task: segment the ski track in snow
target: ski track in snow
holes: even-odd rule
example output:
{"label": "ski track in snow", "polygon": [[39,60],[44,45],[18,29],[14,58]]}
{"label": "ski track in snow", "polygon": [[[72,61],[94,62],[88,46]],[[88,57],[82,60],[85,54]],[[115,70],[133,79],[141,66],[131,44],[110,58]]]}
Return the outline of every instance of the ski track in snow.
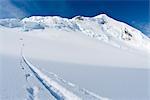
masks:
{"label": "ski track in snow", "polygon": [[[48,75],[44,73],[40,70],[31,64],[22,54],[22,51],[21,53],[21,55],[24,62],[29,68],[33,74],[39,81],[39,82],[43,84],[43,85],[48,91],[52,96],[58,100],[83,100],[81,99],[87,100],[87,99],[82,98],[82,94],[87,95],[87,97],[91,97],[92,99],[89,98],[88,100],[107,100],[109,99],[101,97],[100,96],[93,93],[85,89],[80,88],[71,83],[64,80],[60,78],[55,74],[51,73],[51,75],[55,76],[53,77],[60,81],[66,85],[71,87],[74,88],[78,88],[75,90],[79,90],[79,93],[83,93],[80,95],[79,96],[74,93],[74,91],[71,91],[62,85],[58,82],[54,80],[49,77],[48,76]],[[120,28],[120,25],[113,21],[109,21],[111,22],[110,25],[116,23],[116,27],[119,27],[115,31],[111,30],[108,30],[108,32],[102,29],[102,32],[103,34],[95,34],[98,32],[92,28],[92,23],[90,23],[93,22],[94,18],[93,18],[89,20],[91,22],[87,22],[86,17],[84,22],[89,23],[91,24],[91,30],[89,30],[89,27],[83,26],[87,24],[83,23],[78,23],[78,24],[83,27],[80,27],[80,31],[92,37],[98,38],[102,39],[100,37],[105,40],[105,36],[107,32],[108,33],[112,31],[113,34],[109,34],[112,35],[111,37],[113,37],[111,42],[114,41],[114,43],[119,43],[118,41],[116,42],[113,40],[123,39],[120,37],[120,38],[117,36],[112,36],[116,34],[114,34],[116,31],[121,30],[121,34],[117,33],[120,35],[118,36],[126,35],[124,36],[123,37],[124,41],[128,42],[132,44],[140,44],[139,48],[140,47],[142,48],[141,46],[145,47],[149,49],[149,39],[148,39],[140,32],[136,30],[132,31],[132,28],[126,25],[122,25],[122,23]],[[35,86],[31,87],[27,87],[26,89],[28,94],[27,96],[28,96],[27,100],[37,100],[38,98],[37,99],[38,92],[37,87],[33,87]],[[36,23],[28,23],[32,25],[27,25],[29,29],[28,31],[30,31],[30,27],[32,31],[32,29],[44,29],[43,27],[39,26],[38,22],[34,22]],[[128,38],[130,39],[131,38],[127,37],[131,35],[135,36],[135,38],[132,37],[131,40],[137,39],[137,41],[129,41]],[[16,21],[13,21],[15,26],[14,26],[10,28],[21,27],[16,25]],[[63,30],[64,26],[61,26],[62,25],[58,23],[58,24]],[[70,19],[74,21],[73,22],[77,23],[78,21],[72,19]],[[75,26],[74,26],[70,28],[74,30]],[[122,27],[125,27],[125,29],[123,28],[125,30],[122,30]],[[9,25],[11,26],[11,24],[8,20]],[[98,22],[99,19],[100,18],[96,19],[94,20],[97,20]],[[3,23],[5,27],[5,25],[7,23]],[[125,31],[125,33],[122,33],[122,31]],[[99,36],[101,35],[105,34],[104,35],[104,36]],[[63,23],[65,24],[63,25],[69,25],[67,24]],[[107,27],[101,27],[103,28],[107,28]],[[134,34],[137,32],[139,34]],[[25,44],[23,42],[22,46]],[[107,26],[108,23],[106,23],[106,26]],[[61,23],[61,19],[60,17],[60,21]],[[64,22],[63,20],[62,18],[62,22]],[[21,47],[21,52],[22,50],[22,48]],[[101,32],[97,31],[100,33],[101,33]],[[7,24],[6,26],[8,27]],[[71,27],[66,27],[69,28]],[[79,28],[78,26],[77,29]],[[121,40],[120,42],[121,45]],[[82,20],[81,22],[83,22]],[[106,42],[108,42],[107,40]],[[99,30],[99,27],[98,28]],[[137,46],[138,48],[138,45]],[[27,79],[27,76],[26,77]]]}
{"label": "ski track in snow", "polygon": [[[81,88],[72,83],[67,81],[63,79],[57,75],[51,72],[48,72],[52,77],[58,81],[59,81],[67,86],[68,86],[72,88],[76,89],[80,91],[80,93],[82,93],[87,96],[91,96],[93,98],[97,100],[97,99],[100,100],[109,100],[106,98],[102,97],[98,95],[83,88]],[[44,72],[46,72],[45,69]]]}
{"label": "ski track in snow", "polygon": [[[84,99],[78,96],[72,92],[68,90],[64,87],[58,83],[51,79],[40,70],[34,66],[23,56],[22,57],[22,58],[25,63],[33,73],[35,76],[43,85],[50,93],[55,98],[58,100],[82,100]],[[53,77],[54,75],[54,78],[60,81],[69,86],[74,88],[78,88],[79,91],[85,95],[93,97],[92,98],[92,100],[94,99],[95,100],[110,100],[107,98],[105,98],[91,92],[85,89],[80,88],[75,85],[75,84],[68,82],[63,79],[59,77],[55,74],[54,73],[50,73]],[[34,88],[28,88],[28,90],[32,90],[33,91],[28,91],[31,97],[32,98],[34,98],[34,94],[30,92],[34,92],[34,90],[33,90]],[[28,99],[31,100],[35,100],[37,99]]]}
{"label": "ski track in snow", "polygon": [[39,69],[35,68],[32,64],[28,62],[24,56],[22,56],[24,61],[28,66],[33,73],[36,77],[45,87],[57,100],[81,100],[81,98],[72,93],[57,83],[49,78],[49,77],[42,73]]}

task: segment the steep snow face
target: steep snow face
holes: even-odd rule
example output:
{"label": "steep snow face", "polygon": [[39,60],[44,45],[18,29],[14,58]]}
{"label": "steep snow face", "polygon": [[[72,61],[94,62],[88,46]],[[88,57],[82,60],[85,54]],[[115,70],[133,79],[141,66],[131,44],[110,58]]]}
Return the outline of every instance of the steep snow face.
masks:
{"label": "steep snow face", "polygon": [[115,46],[121,48],[134,48],[143,49],[149,51],[150,51],[150,39],[143,34],[143,33],[136,29],[122,22],[117,21],[109,17],[105,14],[100,14],[100,15],[93,17],[87,17],[77,16],[71,19],[63,18],[56,16],[50,16],[46,17],[38,16],[34,16],[20,20],[14,19],[6,19],[0,20],[0,25],[8,27],[20,27],[25,31],[30,31],[34,29],[44,29],[46,28],[59,30],[70,31],[78,31],[87,35],[93,38],[103,41],[107,43]]}
{"label": "steep snow face", "polygon": [[75,17],[73,20],[78,24],[82,31],[83,32],[88,35],[92,37],[96,38],[100,40],[104,40],[105,42],[109,43],[118,47],[124,47],[123,44],[119,44],[122,43],[124,43],[128,45],[128,46],[132,46],[140,48],[145,48],[149,50],[150,50],[150,41],[143,33],[136,29],[122,22],[117,21],[111,18],[104,14],[103,14],[96,16],[92,18],[84,17]]}

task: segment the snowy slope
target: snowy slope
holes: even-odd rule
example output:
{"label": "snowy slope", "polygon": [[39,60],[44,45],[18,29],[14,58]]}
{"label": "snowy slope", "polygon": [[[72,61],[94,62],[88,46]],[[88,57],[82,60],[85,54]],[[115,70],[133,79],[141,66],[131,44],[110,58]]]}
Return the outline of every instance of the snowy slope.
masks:
{"label": "snowy slope", "polygon": [[131,48],[136,48],[148,51],[150,51],[150,39],[143,34],[143,33],[136,29],[122,22],[120,22],[109,17],[105,14],[100,14],[100,15],[93,17],[87,17],[77,16],[71,19],[63,18],[62,18],[58,16],[50,16],[46,17],[38,16],[34,16],[27,18],[21,19],[23,20],[15,19],[4,19],[0,20],[0,25],[8,27],[23,27],[21,28],[25,31],[28,31],[36,29],[45,29],[45,28],[61,30],[69,31],[80,32],[85,34],[93,38],[95,38],[102,41],[120,48],[126,48],[124,49]]}
{"label": "snowy slope", "polygon": [[[100,15],[92,18],[86,17],[77,17],[70,19],[63,18],[55,16],[56,17],[36,17],[38,16],[22,19],[24,20],[14,19],[1,19],[0,22],[0,100],[25,100],[23,99],[31,100],[57,100],[56,97],[70,97],[70,95],[85,100],[88,98],[95,100],[96,99],[108,99],[102,96],[115,100],[129,100],[133,99],[138,100],[147,100],[150,98],[149,93],[149,76],[150,60],[148,51],[149,47],[149,39],[145,36],[139,31],[123,23],[114,20],[105,15]],[[25,56],[23,65],[20,63],[22,58],[21,53],[22,49]],[[102,20],[106,18],[109,21],[106,23]],[[65,96],[64,89],[69,95]],[[87,89],[93,92],[90,92],[85,89]],[[126,30],[127,32],[121,32]],[[128,32],[132,34],[129,35]],[[59,75],[60,77],[56,76]]]}
{"label": "snowy slope", "polygon": [[[18,29],[10,29],[2,27],[1,27],[0,31],[1,41],[2,44],[0,48],[1,61],[0,69],[1,73],[0,82],[1,80],[0,87],[0,99],[3,100],[53,100],[89,100],[87,99],[94,100],[109,100],[106,98],[101,97],[93,93],[81,88],[79,88],[73,84],[62,79],[53,74],[51,78],[35,67],[28,61],[23,56],[24,63],[26,64],[22,64],[21,50],[23,50],[25,54],[29,53],[31,52],[26,52],[26,46],[24,50],[21,45],[25,44],[31,40],[35,39],[35,42],[37,38],[40,43],[42,41],[36,37],[34,38],[31,36],[26,35],[26,33],[19,33]],[[21,40],[22,36],[24,40],[26,37],[29,38],[26,42],[23,40]],[[29,70],[24,66],[27,66],[31,69]],[[33,50],[30,48],[28,48],[28,50]],[[33,55],[29,55],[35,57],[34,53]],[[37,78],[40,82],[39,82],[35,79]],[[42,87],[45,85],[46,89]],[[51,92],[47,92],[46,88],[48,91],[52,91]],[[55,82],[59,80],[59,83]],[[31,45],[34,47],[33,43]],[[73,87],[70,85],[74,85]],[[37,45],[40,46],[41,48],[41,45]],[[47,54],[49,54],[48,51]]]}
{"label": "snowy slope", "polygon": [[75,84],[68,82],[65,80],[57,76],[56,74],[52,73],[49,72],[51,76],[52,77],[47,77],[49,76],[45,74],[40,70],[34,66],[23,56],[22,57],[23,61],[28,67],[35,76],[45,87],[50,93],[51,94],[58,100],[109,100],[109,99],[102,97],[99,96],[87,90],[77,87]]}

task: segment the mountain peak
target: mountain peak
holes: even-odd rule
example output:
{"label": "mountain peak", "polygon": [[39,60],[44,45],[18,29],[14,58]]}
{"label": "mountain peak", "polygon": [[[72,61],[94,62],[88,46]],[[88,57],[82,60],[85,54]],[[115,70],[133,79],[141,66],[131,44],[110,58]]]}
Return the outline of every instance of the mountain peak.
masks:
{"label": "mountain peak", "polygon": [[109,16],[108,15],[103,13],[104,14],[100,14],[94,17],[95,18],[109,18]]}

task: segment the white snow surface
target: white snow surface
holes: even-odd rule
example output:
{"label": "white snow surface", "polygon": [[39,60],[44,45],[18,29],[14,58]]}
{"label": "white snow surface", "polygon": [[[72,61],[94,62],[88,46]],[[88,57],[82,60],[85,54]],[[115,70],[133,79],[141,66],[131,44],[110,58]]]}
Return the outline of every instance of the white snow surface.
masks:
{"label": "white snow surface", "polygon": [[[107,97],[111,99],[118,100],[128,100],[132,99],[139,100],[147,100],[150,98],[149,93],[149,87],[150,55],[149,50],[150,41],[143,33],[136,29],[124,23],[115,20],[111,18],[104,14],[102,14],[95,17],[86,17],[78,16],[71,19],[63,18],[56,16],[45,17],[37,16],[21,19],[1,19],[0,22],[0,100],[23,100],[31,96],[31,98],[38,98],[38,100],[56,100],[53,95],[48,92],[39,81],[36,80],[36,76],[34,74],[28,75],[34,72],[32,72],[25,67],[20,65],[21,53],[21,49],[28,61],[38,66],[33,66],[36,72],[44,81],[49,86],[53,84],[55,91],[59,90],[60,94],[67,97],[63,90],[68,92],[70,98],[70,94],[78,98],[85,98],[82,100],[87,100],[86,98],[98,98],[102,96]],[[37,89],[33,87],[40,87],[36,94]],[[43,73],[45,69],[48,73]],[[57,75],[61,76],[62,78],[57,77]],[[57,73],[55,74],[49,73],[50,72]],[[29,87],[29,91],[26,91],[28,87]],[[90,92],[85,89],[87,89],[93,92]],[[71,82],[76,84],[69,83]],[[33,94],[30,92],[33,91]]]}
{"label": "white snow surface", "polygon": [[47,88],[50,88],[49,92],[51,90],[54,95],[56,95],[57,100],[62,100],[60,99],[65,100],[72,100],[70,99],[75,100],[81,100],[81,98],[80,98],[69,91],[60,85],[56,82],[52,80],[47,76],[40,71],[40,70],[35,67],[30,63],[28,62],[24,56],[23,57],[23,58],[25,62],[33,72],[36,76],[38,78],[39,78],[40,81],[43,82],[44,86],[45,84]]}
{"label": "white snow surface", "polygon": [[[53,78],[55,78],[53,79],[52,79],[45,74],[40,70],[34,66],[23,56],[22,57],[22,58],[25,64],[27,64],[27,65],[32,72],[35,76],[46,88],[57,100],[110,100],[107,98],[101,97],[96,94],[93,93],[88,91],[89,90],[81,89],[83,88],[78,88],[75,84],[68,82],[61,78],[60,78],[55,74],[51,73],[51,75]],[[68,90],[64,87],[61,85],[63,83],[65,83],[66,86],[69,86],[73,88],[74,90],[74,92],[79,92],[77,93],[81,95],[79,96],[78,96],[74,93]],[[60,82],[61,82],[61,84],[58,84],[60,83],[58,83],[55,81],[53,80],[55,79],[56,80]]]}

